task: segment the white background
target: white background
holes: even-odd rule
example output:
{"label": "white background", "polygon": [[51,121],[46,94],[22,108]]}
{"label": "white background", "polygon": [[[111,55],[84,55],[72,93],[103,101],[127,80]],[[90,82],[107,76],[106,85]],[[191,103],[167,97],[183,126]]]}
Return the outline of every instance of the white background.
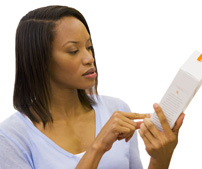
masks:
{"label": "white background", "polygon": [[[78,9],[86,18],[90,28],[95,51],[99,74],[99,85],[98,90],[100,94],[114,96],[122,99],[128,104],[133,112],[146,113],[154,112],[152,106],[154,102],[159,102],[180,67],[189,56],[196,50],[202,52],[202,5],[201,0],[171,0],[167,1],[163,0],[128,0],[122,1],[104,0],[100,1],[90,0],[51,0],[47,1],[39,0],[26,0],[11,1],[7,0],[2,2],[0,8],[0,82],[0,122],[15,112],[12,106],[12,98],[15,73],[15,33],[17,25],[21,17],[31,10],[40,7],[55,4],[67,5]],[[198,92],[185,112],[186,115],[184,123],[179,136],[179,143],[172,158],[170,169],[183,169],[188,168],[201,169],[202,167],[200,154],[202,150],[201,124],[202,114],[202,88]],[[149,161],[149,157],[146,152],[141,138],[139,138],[139,147],[144,168],[147,168]]]}

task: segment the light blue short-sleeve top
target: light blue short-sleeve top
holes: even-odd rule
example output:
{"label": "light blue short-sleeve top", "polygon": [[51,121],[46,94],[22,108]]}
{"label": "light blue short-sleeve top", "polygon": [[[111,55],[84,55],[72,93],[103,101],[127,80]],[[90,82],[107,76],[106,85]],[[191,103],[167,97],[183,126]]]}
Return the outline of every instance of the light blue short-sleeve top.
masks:
{"label": "light blue short-sleeve top", "polygon": [[[51,140],[37,129],[29,119],[19,112],[17,112],[0,124],[0,169],[75,169],[81,157],[79,157],[66,151],[60,147]],[[123,140],[115,142],[110,150],[103,155],[98,166],[98,169],[143,169],[141,162],[139,154],[137,138],[137,134],[136,131],[131,140],[127,143]],[[116,98],[105,96],[97,96],[95,98],[97,103],[93,107],[95,113],[96,131],[95,135],[97,136],[100,131],[105,124],[113,113],[113,112],[117,110],[121,111],[130,112],[130,110],[126,103]]]}

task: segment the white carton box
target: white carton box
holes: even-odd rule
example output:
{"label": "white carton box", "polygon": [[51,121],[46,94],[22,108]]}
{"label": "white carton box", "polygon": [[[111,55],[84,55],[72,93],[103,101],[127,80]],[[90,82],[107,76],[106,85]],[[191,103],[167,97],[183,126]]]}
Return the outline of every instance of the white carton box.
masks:
{"label": "white carton box", "polygon": [[[159,103],[166,117],[171,128],[173,128],[177,119],[182,112],[184,112],[190,102],[201,85],[202,81],[202,55],[199,51],[195,51],[191,56],[184,64],[180,69],[162,99]],[[161,126],[160,122],[155,112],[151,115],[151,120],[160,131],[162,131],[163,130]]]}

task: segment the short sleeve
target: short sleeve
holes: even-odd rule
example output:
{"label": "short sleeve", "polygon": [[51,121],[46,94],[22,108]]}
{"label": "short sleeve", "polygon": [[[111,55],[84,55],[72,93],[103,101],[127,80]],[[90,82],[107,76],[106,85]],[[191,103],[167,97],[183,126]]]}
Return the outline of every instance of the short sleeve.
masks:
{"label": "short sleeve", "polygon": [[29,162],[26,157],[26,153],[21,150],[20,149],[14,142],[4,136],[0,134],[0,169],[33,169],[29,163]]}

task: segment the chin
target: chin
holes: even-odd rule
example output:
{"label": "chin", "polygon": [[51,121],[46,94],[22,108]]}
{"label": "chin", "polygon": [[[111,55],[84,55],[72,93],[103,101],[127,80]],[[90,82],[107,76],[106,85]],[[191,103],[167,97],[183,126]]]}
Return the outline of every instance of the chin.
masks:
{"label": "chin", "polygon": [[95,84],[91,85],[87,85],[79,88],[77,89],[86,90],[86,91],[94,87]]}
{"label": "chin", "polygon": [[95,81],[92,81],[92,82],[84,84],[83,82],[83,89],[86,90],[84,89],[89,89],[95,86]]}

